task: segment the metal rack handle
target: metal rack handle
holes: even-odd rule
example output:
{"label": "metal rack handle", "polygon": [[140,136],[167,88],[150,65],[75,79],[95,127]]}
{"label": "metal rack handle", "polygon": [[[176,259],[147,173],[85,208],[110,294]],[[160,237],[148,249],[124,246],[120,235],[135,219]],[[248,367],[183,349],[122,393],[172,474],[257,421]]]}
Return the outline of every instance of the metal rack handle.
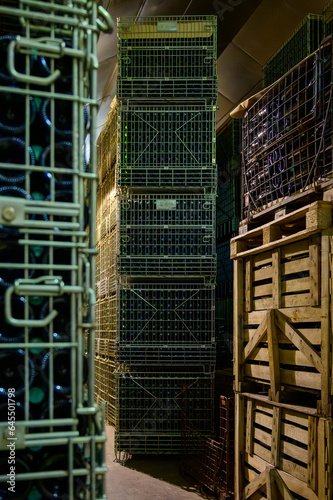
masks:
{"label": "metal rack handle", "polygon": [[45,86],[50,85],[55,82],[61,73],[59,69],[56,69],[53,74],[46,77],[38,77],[36,76],[23,74],[18,72],[15,67],[15,49],[19,40],[13,40],[8,47],[8,69],[10,74],[18,81],[19,81],[31,84],[41,85]]}
{"label": "metal rack handle", "polygon": [[25,320],[14,318],[12,314],[11,307],[11,298],[15,291],[15,286],[13,285],[8,287],[5,293],[5,317],[7,322],[11,325],[17,327],[44,327],[50,324],[55,318],[58,314],[57,310],[52,310],[45,318],[37,320]]}
{"label": "metal rack handle", "polygon": [[107,33],[112,33],[114,30],[114,24],[112,19],[110,15],[105,8],[100,5],[99,7],[98,5],[98,14],[102,19],[97,18],[96,23],[97,26],[99,30],[104,32]]}

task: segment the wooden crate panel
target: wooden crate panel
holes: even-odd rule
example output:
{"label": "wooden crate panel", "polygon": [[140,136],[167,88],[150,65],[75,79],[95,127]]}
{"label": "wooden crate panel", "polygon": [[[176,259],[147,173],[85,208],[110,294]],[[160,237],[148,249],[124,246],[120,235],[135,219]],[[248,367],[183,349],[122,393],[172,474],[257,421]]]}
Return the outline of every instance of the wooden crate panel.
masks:
{"label": "wooden crate panel", "polygon": [[287,308],[319,305],[320,299],[319,287],[320,273],[320,235],[313,235],[297,242],[252,256],[244,257],[245,274],[244,301],[246,311],[270,309],[278,307]]}
{"label": "wooden crate panel", "polygon": [[319,500],[328,500],[332,498],[332,435],[332,420],[323,418],[317,415],[313,409],[273,403],[263,396],[244,393],[237,396],[236,401],[236,427],[240,432],[239,438],[236,442],[236,499],[257,498],[271,498]]}
{"label": "wooden crate panel", "polygon": [[311,392],[306,405],[318,406],[326,417],[332,416],[332,316],[331,308],[332,298],[332,283],[331,266],[333,242],[333,228],[329,228],[319,233],[309,234],[296,241],[266,249],[253,255],[238,256],[234,262],[234,370],[236,391],[255,390],[246,388],[243,383],[263,384],[272,400],[279,401],[281,392],[296,391]]}

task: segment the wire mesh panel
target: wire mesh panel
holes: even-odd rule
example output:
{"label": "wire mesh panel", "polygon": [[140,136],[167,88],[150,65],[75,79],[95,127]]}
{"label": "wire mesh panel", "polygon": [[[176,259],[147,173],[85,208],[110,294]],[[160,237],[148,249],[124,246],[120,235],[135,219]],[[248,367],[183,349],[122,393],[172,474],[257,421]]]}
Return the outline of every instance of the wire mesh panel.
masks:
{"label": "wire mesh panel", "polygon": [[215,236],[214,232],[215,212],[215,196],[166,194],[160,195],[146,194],[120,197],[119,203],[120,208],[119,219],[119,273],[133,276],[174,275],[213,275],[215,271]]}
{"label": "wire mesh panel", "polygon": [[[248,112],[244,124],[244,166],[243,173],[244,217],[250,211],[258,211],[269,204],[303,190],[313,182],[321,182],[332,177],[332,86],[331,82],[332,60],[332,46],[330,42],[321,48],[321,50],[307,59],[297,68],[288,73],[285,78],[266,92]],[[287,93],[295,84],[288,85],[296,77],[297,86],[302,82],[299,90],[294,87],[295,92]],[[298,79],[305,67],[310,69],[305,81]],[[280,110],[274,111],[274,106],[279,102]],[[312,64],[318,55],[320,62]],[[316,86],[318,91],[313,91]]]}
{"label": "wire mesh panel", "polygon": [[[213,384],[214,376],[210,373],[199,373],[181,368],[177,371],[169,372],[161,368],[157,371],[131,372],[120,372],[116,374],[117,392],[117,398],[116,449],[118,454],[124,451],[131,453],[181,453],[181,422],[185,415],[185,392],[187,395],[186,405],[187,403],[186,413],[191,423],[194,428],[208,433],[212,432],[212,412]],[[169,445],[166,444],[169,437]]]}
{"label": "wire mesh panel", "polygon": [[179,99],[186,98],[211,100],[217,101],[216,56],[216,46],[217,20],[216,16],[176,17],[165,17],[138,18],[126,17],[118,19],[118,57],[119,71],[117,93],[119,98],[127,99],[170,98]]}
{"label": "wire mesh panel", "polygon": [[318,49],[323,38],[324,38],[323,15],[308,14],[299,25],[290,37],[266,64],[263,68],[264,80],[264,86],[270,85],[281,77],[294,66],[307,56]]}
{"label": "wire mesh panel", "polygon": [[333,4],[332,0],[330,0],[326,5],[323,10],[324,26],[324,36],[325,38],[331,34],[333,33]]}
{"label": "wire mesh panel", "polygon": [[120,111],[119,160],[119,185],[124,186],[178,186],[203,186],[214,188],[215,174],[215,107],[197,106],[165,106],[122,105]]}
{"label": "wire mesh panel", "polygon": [[[12,431],[17,449],[17,490],[13,497],[20,499],[65,497],[73,499],[102,497],[104,488],[103,423],[94,402],[93,344],[94,302],[95,251],[94,236],[88,239],[87,226],[95,233],[96,173],[94,140],[85,137],[96,127],[96,67],[90,63],[95,59],[97,39],[102,20],[97,18],[97,3],[81,1],[53,3],[23,0],[19,2],[1,2],[0,11],[1,25],[6,24],[0,36],[0,304],[2,322],[0,336],[0,357],[3,370],[0,382],[1,433],[4,437],[8,431],[8,403],[11,398],[16,421]],[[8,495],[8,449],[3,439],[0,454],[0,497]],[[90,181],[90,213],[85,206],[86,184]],[[84,356],[84,332],[89,332],[87,345],[88,361]],[[89,173],[86,158],[86,144],[90,146],[91,158]],[[99,9],[102,18],[111,28],[111,19]]]}
{"label": "wire mesh panel", "polygon": [[215,349],[214,344],[214,285],[194,284],[187,283],[175,284],[141,283],[139,284],[129,284],[125,287],[119,289],[119,303],[118,355],[121,361],[130,360],[132,364],[155,364],[158,359],[162,362],[172,364],[179,364],[184,362],[184,355],[187,355],[187,363],[196,364],[214,364]]}

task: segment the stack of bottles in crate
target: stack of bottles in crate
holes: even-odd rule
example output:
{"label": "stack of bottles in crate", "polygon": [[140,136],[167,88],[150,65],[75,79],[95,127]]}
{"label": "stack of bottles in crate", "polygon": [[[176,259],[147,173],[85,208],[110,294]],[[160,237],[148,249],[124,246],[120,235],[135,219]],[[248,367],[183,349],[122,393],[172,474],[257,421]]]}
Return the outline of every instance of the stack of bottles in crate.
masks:
{"label": "stack of bottles in crate", "polygon": [[234,261],[234,369],[236,398],[235,487],[237,499],[259,495],[263,498],[271,498],[277,495],[283,498],[330,500],[333,494],[332,358],[332,292],[331,259],[333,240],[332,213],[333,208],[332,135],[332,41],[329,41],[287,73],[247,110],[243,122],[243,185],[244,219],[240,225],[240,234],[231,241],[230,253]]}
{"label": "stack of bottles in crate", "polygon": [[216,309],[216,336],[217,358],[217,370],[232,366],[233,315],[233,263],[230,257],[230,238],[236,235],[240,220],[241,202],[240,198],[241,188],[240,178],[241,168],[241,121],[230,118],[224,125],[217,136],[217,154],[218,180],[216,214],[216,240],[217,262]]}
{"label": "stack of bottles in crate", "polygon": [[127,453],[179,453],[181,449],[181,422],[185,414],[197,430],[208,434],[212,428],[213,388],[215,357],[214,328],[214,286],[216,270],[215,233],[216,172],[215,151],[215,117],[217,93],[216,68],[216,17],[173,17],[169,18],[121,18],[118,22],[118,54],[119,70],[117,94],[98,140],[100,185],[98,191],[97,236],[99,259],[97,276],[98,322],[96,364],[101,373],[110,372],[96,383],[97,398],[106,402],[108,419],[116,427],[116,450],[119,460]]}
{"label": "stack of bottles in crate", "polygon": [[[1,316],[0,349],[1,372],[0,377],[1,448],[0,455],[0,497],[27,500],[46,498],[104,499],[104,440],[103,418],[94,402],[94,292],[91,285],[95,278],[95,251],[96,155],[94,141],[90,141],[91,156],[90,171],[86,171],[84,147],[86,134],[94,129],[96,121],[96,71],[94,64],[99,27],[112,30],[111,18],[94,2],[78,1],[51,3],[23,1],[1,4],[0,63],[0,298]],[[85,184],[90,177],[92,181],[90,192],[90,212],[85,207]],[[85,357],[85,331],[88,332],[88,358]],[[94,233],[88,242],[87,225]],[[97,19],[98,11],[105,19]]]}

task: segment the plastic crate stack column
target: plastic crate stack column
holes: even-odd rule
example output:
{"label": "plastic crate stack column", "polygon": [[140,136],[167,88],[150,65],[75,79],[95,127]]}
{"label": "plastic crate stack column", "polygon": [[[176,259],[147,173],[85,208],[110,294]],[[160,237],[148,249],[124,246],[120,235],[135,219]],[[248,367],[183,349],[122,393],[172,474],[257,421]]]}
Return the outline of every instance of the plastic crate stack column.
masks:
{"label": "plastic crate stack column", "polygon": [[218,133],[217,138],[217,152],[218,182],[216,212],[217,277],[216,296],[216,333],[217,355],[217,369],[231,366],[232,360],[233,314],[233,264],[230,258],[230,239],[237,234],[241,211],[241,121],[230,118]]}
{"label": "plastic crate stack column", "polygon": [[[1,3],[0,12],[0,294],[1,320],[0,351],[1,368],[0,383],[1,442],[0,461],[0,497],[30,500],[39,498],[104,499],[104,445],[105,439],[103,415],[94,402],[95,253],[96,177],[96,149],[93,138],[97,112],[96,89],[96,45],[100,29],[112,31],[112,22],[107,13],[94,2],[79,0],[55,3],[22,0]],[[90,162],[87,168],[86,147],[90,147]],[[85,200],[87,182],[89,186],[89,201]]]}
{"label": "plastic crate stack column", "polygon": [[324,37],[325,25],[322,15],[308,14],[297,27],[289,38],[266,64],[263,68],[263,87],[269,86],[277,80],[306,57],[319,48]]}
{"label": "plastic crate stack column", "polygon": [[[110,384],[115,384],[115,399],[109,403],[110,422],[116,426],[116,451],[119,459],[129,453],[181,453],[181,423],[187,415],[195,429],[210,434],[213,421],[213,390],[215,359],[214,313],[216,262],[215,231],[216,182],[215,137],[215,118],[217,91],[216,72],[216,17],[167,18],[122,18],[118,20],[118,53],[119,69],[117,96],[98,140],[100,160],[99,207],[109,205],[106,213],[99,216],[101,227],[107,217],[113,217],[116,226],[107,233],[99,230],[100,273],[97,278],[100,312],[99,339],[105,334],[101,311],[115,302],[107,338],[115,353]],[[104,264],[104,254],[108,255],[108,263]],[[102,282],[109,280],[105,288]]]}
{"label": "plastic crate stack column", "polygon": [[234,262],[234,361],[235,417],[235,498],[301,498],[317,500],[330,500],[333,495],[332,459],[333,453],[332,330],[332,273],[333,223],[332,134],[332,41],[328,41],[274,84],[246,111],[243,122],[243,216],[238,235],[231,240],[230,255]]}

